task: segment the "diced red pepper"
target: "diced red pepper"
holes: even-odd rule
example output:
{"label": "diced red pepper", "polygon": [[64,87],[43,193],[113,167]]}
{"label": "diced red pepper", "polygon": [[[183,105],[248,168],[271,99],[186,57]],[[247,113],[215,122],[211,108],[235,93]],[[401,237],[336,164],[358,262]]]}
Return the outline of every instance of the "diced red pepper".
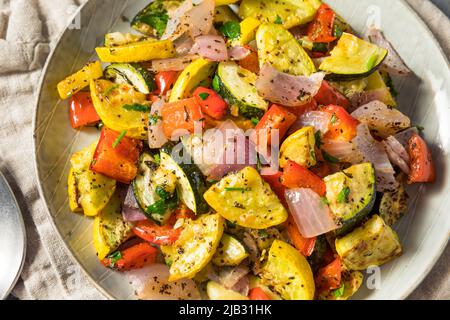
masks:
{"label": "diced red pepper", "polygon": [[206,114],[215,119],[220,120],[224,118],[227,112],[227,104],[223,98],[217,93],[214,90],[203,87],[199,87],[193,92],[193,96],[197,99],[197,103],[201,106],[203,113]]}
{"label": "diced red pepper", "polygon": [[309,256],[313,253],[316,241],[316,237],[310,238],[306,238],[301,234],[295,221],[292,215],[290,213],[287,220],[285,223],[289,236],[295,248],[301,252],[303,256]]}
{"label": "diced red pepper", "polygon": [[261,178],[262,176],[263,180],[269,184],[271,188],[278,197],[282,203],[285,207],[286,208],[288,208],[287,201],[286,203],[285,197],[285,193],[286,187],[281,183],[282,172],[276,172],[278,173],[272,175],[261,173]]}
{"label": "diced red pepper", "polygon": [[92,171],[103,174],[120,182],[128,184],[134,179],[137,173],[137,163],[143,146],[142,141],[123,136],[123,134],[104,127],[101,134],[90,168]]}
{"label": "diced red pepper", "polygon": [[73,95],[70,100],[70,105],[69,109],[70,115],[70,120],[72,128],[77,128],[85,126],[93,125],[97,123],[101,120],[97,113],[95,109],[89,92],[78,92]]}
{"label": "diced red pepper", "polygon": [[324,106],[331,105],[335,105],[343,107],[347,110],[350,106],[350,101],[341,93],[336,89],[330,85],[327,81],[324,80],[318,92],[314,98],[319,104]]}
{"label": "diced red pepper", "polygon": [[168,224],[161,226],[152,221],[148,220],[144,220],[137,223],[133,229],[133,233],[140,238],[144,240],[154,244],[165,245],[171,245],[177,240],[181,233],[181,228],[174,229],[172,224]]}
{"label": "diced red pepper", "polygon": [[411,158],[410,171],[408,178],[408,183],[434,182],[436,177],[435,167],[431,152],[426,143],[418,134],[414,134],[408,141],[408,152]]}
{"label": "diced red pepper", "polygon": [[271,145],[272,133],[274,130],[278,130],[278,134],[280,141],[288,130],[290,128],[297,118],[297,117],[286,109],[277,105],[273,104],[270,108],[264,115],[258,123],[255,128],[254,134],[251,135],[250,139],[258,146],[264,147],[262,144]]}
{"label": "diced red pepper", "polygon": [[251,47],[247,45],[245,47],[249,49],[251,53],[243,59],[239,61],[239,65],[243,68],[248,70],[252,72],[252,73],[259,74],[260,70],[260,67],[258,54],[256,50]]}
{"label": "diced red pepper", "polygon": [[159,251],[148,243],[143,242],[128,248],[116,253],[117,257],[118,258],[114,258],[114,255],[108,257],[103,260],[102,263],[105,266],[120,271],[126,271],[134,269],[142,268],[143,266],[155,263]]}
{"label": "diced red pepper", "polygon": [[310,188],[319,195],[324,196],[326,192],[326,186],[324,182],[321,178],[310,171],[306,168],[294,162],[289,160],[283,170],[283,175],[281,180],[283,185],[289,188]]}
{"label": "diced red pepper", "polygon": [[178,133],[185,134],[186,132],[194,133],[195,123],[197,123],[202,126],[204,125],[204,120],[200,105],[195,97],[187,99],[165,104],[162,108],[161,111],[163,130],[167,137],[172,137]]}
{"label": "diced red pepper", "polygon": [[341,278],[342,268],[341,261],[338,256],[335,260],[326,266],[318,270],[315,279],[316,286],[319,291],[327,291],[336,289],[341,286]]}
{"label": "diced red pepper", "polygon": [[264,291],[264,290],[259,287],[255,287],[250,290],[248,296],[250,300],[272,300]]}
{"label": "diced red pepper", "polygon": [[319,9],[314,20],[308,25],[307,32],[308,36],[312,41],[322,43],[326,43],[333,42],[337,38],[333,36],[334,24],[336,13],[326,4],[322,4]]}
{"label": "diced red pepper", "polygon": [[329,127],[329,131],[325,135],[326,138],[337,140],[350,141],[356,136],[357,132],[357,127],[359,122],[350,115],[343,107],[334,105],[330,105],[323,108],[322,107],[322,111],[328,112],[332,115],[330,119]]}
{"label": "diced red pepper", "polygon": [[162,95],[166,95],[167,91],[171,90],[178,77],[178,72],[176,71],[163,71],[158,73],[157,73],[155,77],[155,81],[157,86],[157,90],[155,90],[155,94]]}

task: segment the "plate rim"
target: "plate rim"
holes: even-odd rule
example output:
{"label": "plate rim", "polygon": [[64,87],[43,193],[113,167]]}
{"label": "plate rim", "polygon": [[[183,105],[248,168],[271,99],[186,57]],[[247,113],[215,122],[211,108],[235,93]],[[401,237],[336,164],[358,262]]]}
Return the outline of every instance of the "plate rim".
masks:
{"label": "plate rim", "polygon": [[[61,39],[67,31],[71,20],[67,24],[57,37],[55,41],[55,45],[49,54],[41,73],[37,88],[38,92],[35,99],[34,106],[32,123],[33,147],[33,155],[34,169],[37,180],[37,186],[40,197],[44,202],[45,211],[49,217],[50,222],[59,239],[63,244],[68,254],[98,291],[106,298],[112,300],[118,299],[111,294],[98,283],[89,273],[63,238],[58,226],[56,224],[47,201],[43,188],[39,168],[37,156],[38,152],[37,147],[37,137],[36,133],[39,104],[43,93],[44,81],[47,75],[47,71],[55,56],[55,52],[61,44]],[[401,294],[398,295],[398,299],[404,300],[420,285],[436,264],[441,257],[450,240],[448,234],[446,240],[442,242],[437,254],[431,259],[429,259],[424,272],[416,278],[413,284]],[[413,8],[409,4],[406,0],[400,0],[400,2],[419,22],[438,49],[441,55],[447,63],[447,67],[450,67],[449,58],[445,53],[443,48],[427,24]],[[74,19],[90,2],[99,0],[88,0],[80,6],[73,15]]]}

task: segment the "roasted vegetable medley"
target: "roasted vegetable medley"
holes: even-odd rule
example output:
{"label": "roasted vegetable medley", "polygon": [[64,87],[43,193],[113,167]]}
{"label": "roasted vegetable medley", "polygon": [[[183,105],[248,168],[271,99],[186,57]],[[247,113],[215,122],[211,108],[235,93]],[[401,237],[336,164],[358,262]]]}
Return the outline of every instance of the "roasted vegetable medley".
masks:
{"label": "roasted vegetable medley", "polygon": [[174,0],[170,1],[154,0],[132,18],[129,33],[113,32],[105,36],[104,46],[95,48],[100,61],[89,62],[84,68],[60,82],[57,87],[61,99],[69,99],[70,124],[76,130],[96,125],[99,139],[72,155],[68,183],[70,211],[93,218],[93,241],[99,262],[128,278],[140,299],[236,299],[268,300],[349,299],[364,282],[362,271],[371,266],[381,266],[402,254],[402,244],[392,226],[408,211],[408,185],[435,181],[435,170],[430,148],[421,136],[422,130],[397,108],[394,79],[414,75],[379,29],[371,28],[364,34],[358,34],[328,5],[318,0],[271,1],[267,0]]}

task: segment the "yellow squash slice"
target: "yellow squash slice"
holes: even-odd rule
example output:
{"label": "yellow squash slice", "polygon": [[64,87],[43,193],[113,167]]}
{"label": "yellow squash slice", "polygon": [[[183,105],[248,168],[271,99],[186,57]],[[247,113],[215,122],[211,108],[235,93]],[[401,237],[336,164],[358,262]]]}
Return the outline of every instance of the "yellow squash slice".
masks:
{"label": "yellow squash slice", "polygon": [[149,61],[155,59],[162,59],[174,57],[176,52],[172,42],[168,40],[156,41],[151,40],[149,41],[143,41],[131,43],[125,45],[113,47],[99,47],[95,49],[99,57],[102,62],[117,63],[125,63]]}
{"label": "yellow squash slice", "polygon": [[89,85],[90,81],[102,77],[103,73],[102,67],[100,61],[94,61],[96,62],[91,62],[84,66],[82,69],[58,83],[57,88],[59,94],[61,99],[66,99],[70,97],[74,94],[78,92]]}
{"label": "yellow squash slice", "polygon": [[150,107],[145,95],[135,90],[129,84],[115,84],[107,80],[97,80],[90,83],[92,101],[97,113],[105,125],[107,127],[118,132],[126,131],[126,136],[137,139],[146,139],[148,135],[147,129],[148,125],[148,112],[136,111],[125,107],[137,104]]}
{"label": "yellow squash slice", "polygon": [[303,166],[308,167],[314,166],[316,164],[315,149],[315,140],[314,131],[313,127],[308,126],[301,129],[296,132],[288,137],[282,144],[280,150],[280,166],[283,167],[286,165],[289,160],[291,160]]}
{"label": "yellow squash slice", "polygon": [[263,229],[283,223],[288,218],[288,213],[270,187],[261,177],[256,169],[251,167],[247,167],[236,173],[230,174],[214,185],[204,194],[204,198],[210,206],[226,219],[240,226],[255,229]]}

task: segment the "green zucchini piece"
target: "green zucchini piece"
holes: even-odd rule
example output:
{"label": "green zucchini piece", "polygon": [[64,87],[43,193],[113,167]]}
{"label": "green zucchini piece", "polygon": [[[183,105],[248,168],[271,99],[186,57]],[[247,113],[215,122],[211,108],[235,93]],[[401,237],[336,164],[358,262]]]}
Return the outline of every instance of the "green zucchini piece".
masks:
{"label": "green zucchini piece", "polygon": [[112,64],[107,67],[105,71],[105,77],[118,83],[127,83],[133,86],[140,92],[144,94],[148,94],[153,91],[156,87],[153,74],[147,70],[137,63],[132,63],[128,64]]}
{"label": "green zucchini piece", "polygon": [[371,266],[379,266],[389,261],[398,256],[402,253],[402,248],[398,236],[383,220],[380,216],[375,215],[360,227],[343,237],[335,241],[337,252],[341,258],[346,268],[350,270],[364,270]]}
{"label": "green zucchini piece", "polygon": [[[209,206],[203,198],[203,195],[208,189],[207,183],[205,178],[198,167],[193,163],[192,159],[187,163],[178,163],[172,156],[173,144],[169,142],[161,148],[160,156],[161,160],[161,165],[165,170],[175,173],[177,180],[177,189],[180,200],[190,209],[198,215],[209,211]],[[185,158],[182,154],[180,158],[181,159]]]}
{"label": "green zucchini piece", "polygon": [[180,0],[155,0],[139,12],[133,19],[131,23],[131,27],[140,32],[147,35],[152,36],[160,37],[164,34],[169,18],[168,12],[177,8],[184,1]]}
{"label": "green zucchini piece", "polygon": [[[175,196],[172,196],[171,203],[162,199],[161,198],[156,191],[158,186],[162,186],[164,185],[155,179],[158,171],[162,170],[155,162],[154,158],[148,153],[143,152],[139,160],[138,169],[138,173],[132,184],[134,194],[139,205],[147,216],[159,224],[164,225],[169,219],[173,211],[174,203],[177,203]],[[161,209],[161,212],[154,212],[147,210],[152,206],[156,206],[164,205],[164,209]]]}
{"label": "green zucchini piece", "polygon": [[314,249],[312,253],[307,259],[314,273],[321,267],[323,266],[324,258],[326,253],[328,249],[328,243],[326,237],[323,235],[321,235],[317,237],[315,244]]}
{"label": "green zucchini piece", "polygon": [[262,97],[258,95],[255,84],[258,77],[253,73],[241,67],[234,62],[228,61],[230,62],[221,62],[218,67],[217,73],[213,85],[215,90],[217,90],[222,97],[227,100],[230,105],[237,105],[242,115],[247,118],[261,118],[268,108],[268,103]]}
{"label": "green zucchini piece", "polygon": [[336,218],[340,220],[342,227],[336,230],[336,235],[341,236],[349,232],[369,214],[374,206],[376,197],[375,180],[375,171],[372,163],[364,163],[352,166],[345,170],[326,177],[324,179],[327,191],[326,196],[330,204],[330,209]]}
{"label": "green zucchini piece", "polygon": [[407,213],[408,209],[408,201],[409,197],[403,185],[399,183],[399,187],[395,191],[383,193],[379,204],[379,213],[381,217],[389,226],[393,226],[401,217]]}
{"label": "green zucchini piece", "polygon": [[294,75],[303,75],[308,76],[315,72],[316,70],[314,63],[303,48],[290,32],[278,24],[262,24],[259,28],[256,34],[256,40],[258,48],[258,54],[260,61],[260,65],[269,64],[280,72],[282,72]]}
{"label": "green zucchini piece", "polygon": [[344,33],[338,42],[335,48],[330,52],[331,56],[325,58],[319,68],[319,69],[328,73],[326,78],[332,80],[352,80],[367,77],[378,69],[388,54],[387,50],[365,41],[349,33]]}
{"label": "green zucchini piece", "polygon": [[252,17],[259,20],[262,23],[278,23],[287,29],[300,25],[305,24],[313,20],[317,11],[311,3],[317,1],[305,0],[290,0],[278,1],[256,0],[243,0],[240,5],[239,15],[244,19],[248,17]]}

